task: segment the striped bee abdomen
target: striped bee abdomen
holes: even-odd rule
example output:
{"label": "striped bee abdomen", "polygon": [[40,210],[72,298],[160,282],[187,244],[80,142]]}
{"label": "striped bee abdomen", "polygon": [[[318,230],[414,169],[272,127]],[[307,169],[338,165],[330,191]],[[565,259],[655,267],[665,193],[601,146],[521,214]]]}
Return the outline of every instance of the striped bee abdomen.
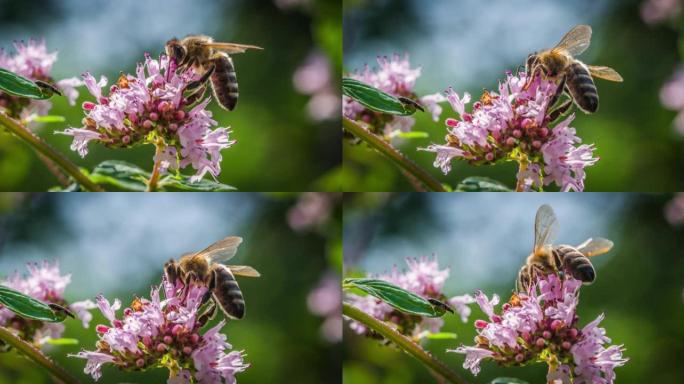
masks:
{"label": "striped bee abdomen", "polygon": [[588,258],[583,254],[573,247],[565,245],[562,245],[557,247],[554,251],[562,262],[563,269],[569,272],[573,277],[586,283],[594,282],[596,274],[593,266]]}
{"label": "striped bee abdomen", "polygon": [[226,53],[218,53],[213,60],[215,68],[211,78],[212,87],[214,95],[219,104],[226,109],[232,111],[236,106],[239,94],[236,74],[232,60]]}
{"label": "striped bee abdomen", "polygon": [[590,113],[595,113],[598,109],[599,100],[597,90],[590,73],[585,66],[576,62],[571,64],[566,73],[566,87],[577,105],[584,111]]}
{"label": "striped bee abdomen", "polygon": [[213,295],[216,302],[222,309],[227,316],[236,319],[242,319],[245,314],[245,302],[241,291],[231,271],[225,265],[215,264],[212,267],[214,274],[215,284],[213,290]]}

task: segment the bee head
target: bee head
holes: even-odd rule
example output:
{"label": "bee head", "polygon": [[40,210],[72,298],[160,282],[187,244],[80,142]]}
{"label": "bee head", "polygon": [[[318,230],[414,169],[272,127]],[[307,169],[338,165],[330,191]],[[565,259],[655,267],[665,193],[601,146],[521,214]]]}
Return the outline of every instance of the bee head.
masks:
{"label": "bee head", "polygon": [[169,57],[169,58],[174,59],[176,63],[182,63],[187,55],[187,51],[185,47],[181,44],[179,40],[174,38],[167,42],[165,47],[166,53]]}

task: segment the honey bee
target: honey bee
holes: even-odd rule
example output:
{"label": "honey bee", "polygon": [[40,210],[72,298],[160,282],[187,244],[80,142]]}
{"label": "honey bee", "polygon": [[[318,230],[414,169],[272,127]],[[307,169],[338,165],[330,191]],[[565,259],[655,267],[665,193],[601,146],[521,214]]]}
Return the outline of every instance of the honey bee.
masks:
{"label": "honey bee", "polygon": [[166,54],[177,62],[179,71],[192,66],[202,77],[198,80],[189,84],[186,90],[195,91],[190,95],[203,94],[205,90],[205,84],[209,79],[215,98],[223,108],[232,111],[236,106],[239,94],[236,73],[230,54],[242,53],[249,49],[264,49],[258,46],[219,42],[214,42],[213,38],[203,35],[190,35],[180,40],[173,38],[167,42],[165,48]]}
{"label": "honey bee", "polygon": [[562,274],[567,273],[586,284],[590,284],[595,280],[596,274],[595,269],[588,258],[606,253],[613,247],[613,242],[603,238],[590,238],[581,244],[575,247],[568,245],[552,245],[558,226],[558,222],[553,210],[549,205],[544,204],[538,209],[535,219],[535,234],[534,249],[528,257],[525,265],[520,269],[516,285],[516,292],[527,292],[538,274],[547,275],[551,273]]}
{"label": "honey bee", "polygon": [[[559,43],[553,48],[529,55],[526,62],[526,70],[528,77],[528,82],[525,87],[526,90],[538,73],[545,78],[555,81],[559,84],[559,91],[565,90],[578,107],[585,113],[595,113],[598,109],[599,99],[597,89],[591,76],[620,83],[624,79],[611,67],[587,65],[573,57],[584,52],[590,44],[592,29],[587,25],[578,25],[565,34]],[[562,114],[573,104],[571,100],[558,108],[563,108]]]}
{"label": "honey bee", "polygon": [[[213,301],[221,308],[227,317],[234,319],[242,319],[245,315],[245,303],[243,295],[235,279],[234,275],[249,277],[257,277],[261,275],[253,268],[248,266],[228,265],[221,264],[233,257],[242,241],[241,237],[230,236],[218,241],[199,252],[184,254],[177,263],[173,258],[167,262],[164,267],[167,281],[174,283],[179,279],[187,286],[191,282],[202,284],[208,288],[207,294],[204,299],[203,303],[213,296]],[[215,307],[211,306],[212,315]]]}

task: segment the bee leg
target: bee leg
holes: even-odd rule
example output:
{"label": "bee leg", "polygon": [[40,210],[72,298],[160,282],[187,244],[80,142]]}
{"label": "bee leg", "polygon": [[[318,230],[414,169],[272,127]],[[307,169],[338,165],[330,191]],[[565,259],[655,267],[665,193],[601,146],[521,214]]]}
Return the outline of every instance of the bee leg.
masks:
{"label": "bee leg", "polygon": [[201,100],[206,92],[206,85],[203,85],[203,86],[194,91],[189,95],[185,97],[185,102],[187,106],[193,106],[197,101]]}
{"label": "bee leg", "polygon": [[164,268],[165,273],[167,280],[170,284],[175,285],[177,280],[180,275],[179,267],[175,260],[171,259],[169,261],[165,263]]}
{"label": "bee leg", "polygon": [[215,302],[212,300],[210,300],[207,309],[199,316],[197,320],[201,327],[214,317],[216,312],[216,306]]}
{"label": "bee leg", "polygon": [[560,82],[558,83],[556,91],[554,95],[549,102],[547,106],[547,110],[555,105],[560,97],[563,93],[565,89],[566,81],[566,77],[564,74],[561,78]]}
{"label": "bee leg", "polygon": [[190,91],[195,90],[199,88],[206,83],[214,72],[215,68],[215,65],[211,65],[207,71],[203,74],[201,78],[195,81],[189,83],[184,90],[185,91]]}
{"label": "bee leg", "polygon": [[563,102],[563,103],[553,110],[548,114],[549,122],[553,122],[561,116],[565,114],[565,113],[569,111],[573,104],[573,100],[572,99],[568,99]]}

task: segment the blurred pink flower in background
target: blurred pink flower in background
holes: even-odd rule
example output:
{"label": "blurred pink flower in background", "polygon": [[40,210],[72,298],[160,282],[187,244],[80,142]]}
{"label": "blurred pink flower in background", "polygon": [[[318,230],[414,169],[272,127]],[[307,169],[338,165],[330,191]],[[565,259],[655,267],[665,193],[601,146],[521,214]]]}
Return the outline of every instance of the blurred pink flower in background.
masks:
{"label": "blurred pink flower in background", "polygon": [[684,193],[677,193],[665,206],[664,211],[665,217],[668,222],[672,225],[681,225],[684,221]]}
{"label": "blurred pink flower in background", "polygon": [[297,202],[289,211],[287,215],[287,220],[290,227],[294,230],[299,232],[317,229],[324,225],[330,218],[335,205],[341,200],[341,193],[306,192],[300,195]]}
{"label": "blurred pink flower in background", "polygon": [[307,7],[311,4],[311,0],[274,0],[274,2],[278,8],[282,9],[287,10],[300,7]]}
{"label": "blurred pink flower in background", "polygon": [[[39,263],[27,263],[28,276],[23,276],[17,272],[5,279],[0,280],[0,284],[18,291],[43,302],[56,304],[69,309],[82,321],[83,326],[87,328],[92,317],[88,310],[95,308],[95,303],[89,300],[68,304],[64,298],[64,292],[71,280],[71,274],[61,275],[57,261],[51,264],[46,261]],[[49,323],[24,318],[7,309],[0,305],[0,325],[7,327],[21,338],[37,345],[43,344],[51,338],[61,338],[65,328],[64,323]]]}
{"label": "blurred pink flower in background", "polygon": [[310,118],[315,121],[319,121],[339,119],[340,111],[340,104],[339,89],[336,89],[333,79],[331,64],[327,56],[317,51],[312,51],[298,69],[294,72],[292,80],[294,86],[297,91],[303,94],[311,96],[306,108]]}
{"label": "blurred pink flower in background", "polygon": [[[427,299],[435,299],[448,304],[460,315],[462,321],[466,322],[472,310],[467,306],[475,301],[470,295],[456,296],[449,298],[442,292],[444,284],[449,275],[449,268],[440,269],[436,257],[430,258],[422,257],[417,259],[406,259],[408,269],[400,272],[396,266],[388,273],[375,276],[369,274],[369,278],[384,280]],[[443,318],[425,318],[406,314],[395,309],[385,302],[370,295],[362,296],[348,293],[347,297],[352,305],[372,316],[382,321],[391,322],[400,332],[417,340],[426,336],[430,333],[439,332],[444,323]],[[352,320],[349,327],[356,333],[372,336],[364,325]]]}
{"label": "blurred pink flower in background", "polygon": [[[40,80],[52,84],[66,96],[70,105],[74,105],[80,93],[75,89],[84,83],[76,77],[63,79],[55,82],[51,75],[52,68],[57,59],[57,52],[48,52],[44,41],[31,39],[27,42],[14,42],[16,53],[12,55],[7,54],[4,50],[0,50],[0,67],[34,81]],[[52,106],[51,102],[47,100],[39,100],[23,98],[6,94],[0,91],[0,109],[6,109],[11,116],[29,122],[35,117],[47,115]]]}
{"label": "blurred pink flower in background", "polygon": [[90,374],[96,382],[101,376],[101,369],[104,364],[112,364],[125,371],[138,370],[154,367],[167,367],[170,371],[169,383],[191,383],[192,378],[201,383],[236,383],[235,375],[246,370],[250,365],[243,362],[243,351],[229,351],[232,347],[220,331],[225,324],[225,319],[202,334],[201,329],[206,323],[208,319],[204,312],[200,312],[207,287],[191,283],[187,288],[179,281],[172,283],[163,278],[162,285],[151,289],[150,298],[135,298],[130,307],[124,309],[122,318],[117,318],[116,312],[122,307],[119,298],[112,303],[101,295],[97,297],[97,304],[104,317],[109,321],[108,325],[101,324],[96,327],[100,340],[96,343],[97,351],[83,351],[71,356],[86,359],[85,373]]}
{"label": "blurred pink flower in background", "polygon": [[320,330],[322,336],[328,341],[332,343],[338,342],[342,340],[342,307],[341,302],[342,298],[341,285],[341,281],[339,276],[331,272],[324,275],[316,286],[309,294],[307,298],[307,305],[310,312],[318,316],[325,317],[325,320]]}
{"label": "blurred pink flower in background", "polygon": [[640,13],[642,20],[648,24],[655,24],[678,17],[681,12],[682,5],[680,0],[646,0],[641,4]]}
{"label": "blurred pink flower in background", "polygon": [[684,135],[684,69],[678,69],[673,75],[670,80],[663,85],[660,91],[660,99],[662,104],[667,108],[678,112],[678,113],[674,121],[674,125],[675,129],[679,134]]}
{"label": "blurred pink flower in background", "polygon": [[[350,73],[346,76],[370,85],[396,97],[405,97],[416,101],[425,107],[432,116],[433,120],[437,121],[442,110],[438,103],[447,100],[439,93],[419,97],[414,90],[416,80],[421,76],[421,68],[412,68],[407,54],[401,55],[395,54],[390,57],[377,57],[379,68],[371,70],[367,64],[363,70]],[[347,96],[343,96],[343,116],[353,120],[360,121],[368,125],[369,129],[375,133],[381,135],[388,141],[400,133],[410,131],[415,123],[415,118],[408,116],[400,116],[384,114],[370,110]]]}

